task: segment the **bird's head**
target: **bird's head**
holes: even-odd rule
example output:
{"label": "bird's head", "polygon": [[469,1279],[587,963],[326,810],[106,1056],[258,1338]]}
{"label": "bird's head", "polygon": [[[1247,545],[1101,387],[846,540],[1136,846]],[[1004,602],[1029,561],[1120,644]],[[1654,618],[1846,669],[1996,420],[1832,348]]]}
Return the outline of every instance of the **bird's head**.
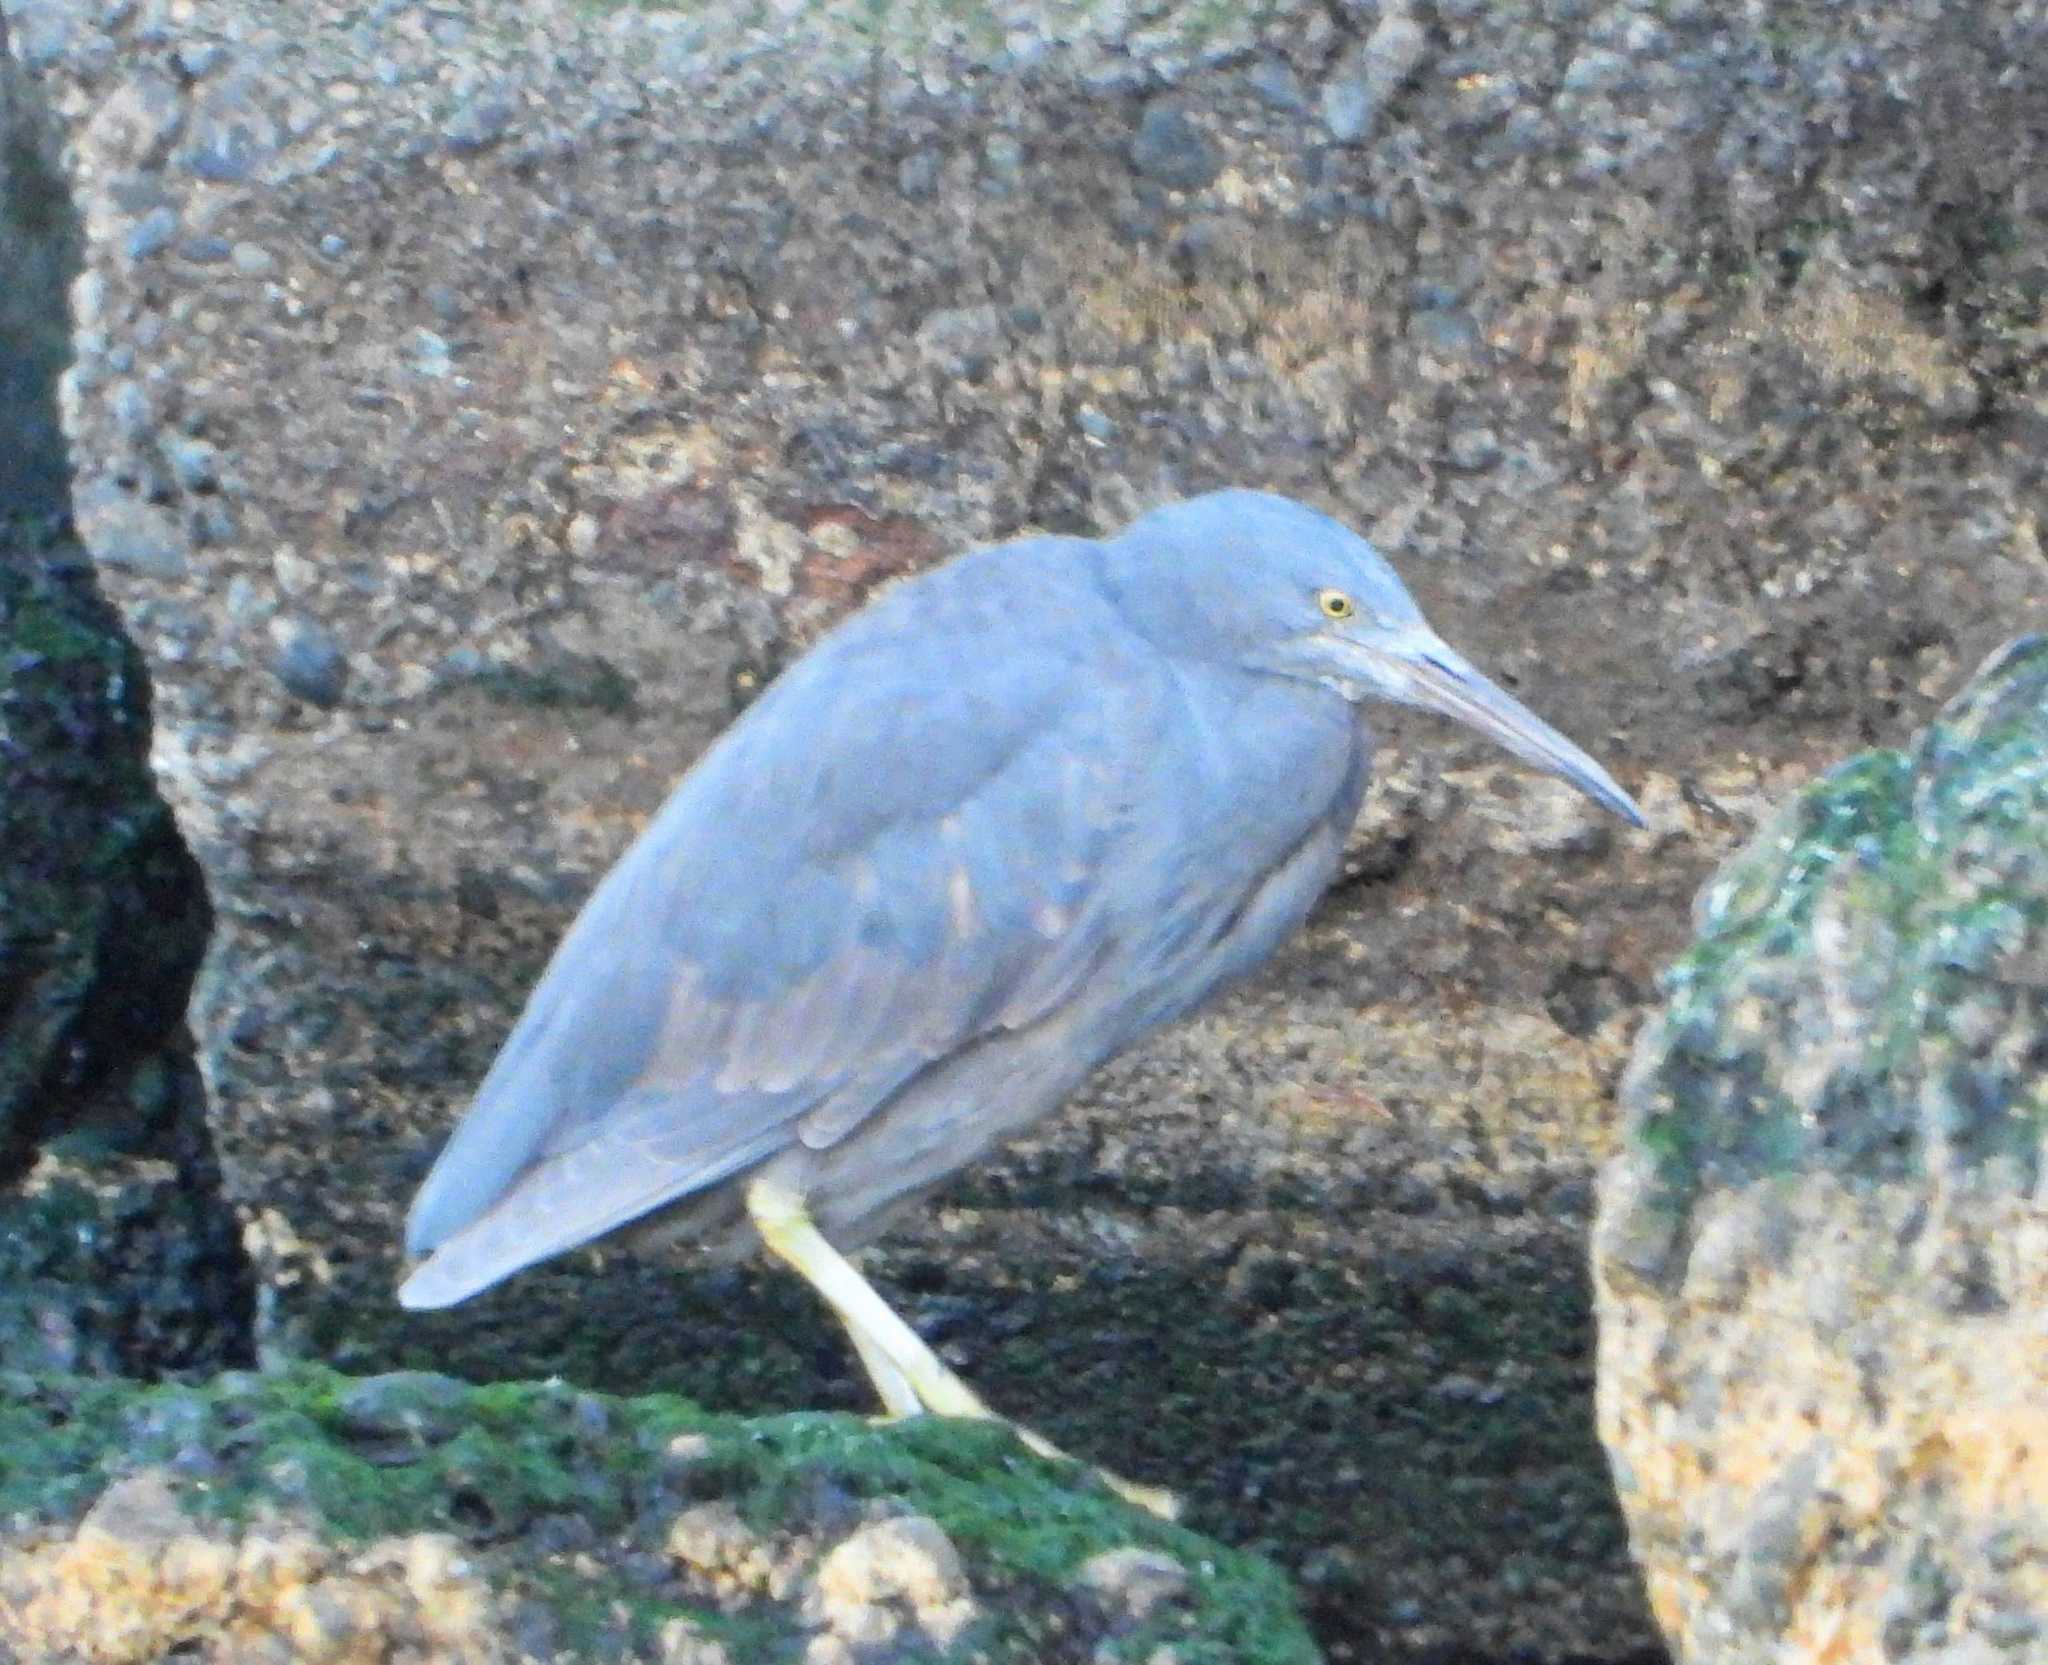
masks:
{"label": "bird's head", "polygon": [[1378,699],[1442,712],[1466,724],[1537,768],[1554,773],[1636,826],[1645,824],[1636,803],[1594,759],[1481,673],[1434,632],[1390,565],[1369,542],[1333,519],[1283,496],[1232,489],[1196,497],[1149,513],[1124,530],[1109,546],[1128,579],[1141,567],[1156,580],[1164,567],[1173,577],[1144,603],[1142,629],[1164,645],[1228,659],[1252,668],[1320,683],[1355,703]]}

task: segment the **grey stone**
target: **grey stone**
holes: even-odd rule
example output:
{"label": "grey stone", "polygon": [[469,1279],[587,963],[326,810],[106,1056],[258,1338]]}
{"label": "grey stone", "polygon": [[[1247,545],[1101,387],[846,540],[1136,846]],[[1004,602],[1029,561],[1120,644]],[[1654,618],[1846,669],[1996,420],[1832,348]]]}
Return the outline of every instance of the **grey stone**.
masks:
{"label": "grey stone", "polygon": [[1006,339],[1001,316],[993,306],[947,308],[934,313],[919,326],[915,339],[920,352],[941,372],[951,378],[971,378],[987,370],[1004,347]]}
{"label": "grey stone", "polygon": [[158,253],[170,243],[177,234],[179,221],[176,211],[167,206],[158,206],[145,214],[129,232],[124,245],[128,258],[133,261],[144,260]]}
{"label": "grey stone", "polygon": [[931,196],[937,188],[943,159],[937,150],[923,149],[906,156],[898,165],[898,188],[905,197],[919,199]]}
{"label": "grey stone", "polygon": [[1454,430],[1447,443],[1447,454],[1451,462],[1459,468],[1474,471],[1486,469],[1500,459],[1501,447],[1498,436],[1491,428],[1468,428]]}
{"label": "grey stone", "polygon": [[1246,83],[1257,97],[1270,108],[1291,113],[1306,109],[1307,101],[1301,82],[1292,65],[1282,58],[1264,58],[1246,71]]}
{"label": "grey stone", "polygon": [[117,430],[123,438],[132,443],[146,438],[154,427],[155,414],[152,402],[140,383],[132,379],[123,379],[114,386],[110,393],[110,405]]}
{"label": "grey stone", "polygon": [[180,487],[189,491],[210,489],[219,483],[219,453],[216,447],[203,440],[180,436],[167,441],[164,446],[165,456]]}
{"label": "grey stone", "polygon": [[119,84],[101,104],[88,130],[93,148],[114,165],[146,170],[160,163],[185,122],[185,101],[179,89],[169,78],[152,71],[143,71]]}
{"label": "grey stone", "polygon": [[1013,190],[1021,181],[1027,153],[1024,144],[1013,134],[999,132],[991,135],[983,142],[982,153],[985,168],[984,185],[999,191]]}
{"label": "grey stone", "polygon": [[1415,314],[1410,325],[1411,337],[1420,349],[1434,354],[1452,357],[1462,357],[1473,353],[1479,345],[1477,325],[1465,311],[1454,309],[1426,309]]}
{"label": "grey stone", "polygon": [[1605,92],[1617,90],[1627,83],[1631,72],[1629,60],[1621,54],[1606,49],[1592,49],[1577,55],[1566,68],[1561,83],[1566,91],[1576,93]]}
{"label": "grey stone", "polygon": [[203,79],[220,66],[227,56],[227,49],[217,42],[203,41],[183,41],[176,47],[176,55],[180,67],[187,76],[195,80]]}
{"label": "grey stone", "polygon": [[1416,75],[1428,53],[1427,35],[1421,26],[1403,12],[1386,12],[1369,35],[1343,56],[1324,82],[1321,99],[1323,117],[1333,139],[1342,144],[1360,143],[1372,136],[1388,102]]}
{"label": "grey stone", "polygon": [[163,579],[178,579],[187,571],[183,540],[169,517],[139,502],[119,497],[98,506],[80,505],[77,518],[81,537],[99,564]]}
{"label": "grey stone", "polygon": [[440,1444],[455,1436],[470,1419],[474,1389],[460,1380],[429,1371],[416,1370],[385,1373],[353,1382],[338,1396],[337,1407],[339,1428],[357,1439],[397,1438],[422,1444]]}
{"label": "grey stone", "polygon": [[1199,190],[1214,182],[1224,165],[1219,147],[1186,112],[1173,103],[1155,102],[1145,109],[1130,147],[1131,164],[1140,174],[1174,190]]}
{"label": "grey stone", "polygon": [[451,151],[465,153],[477,151],[497,143],[509,131],[516,112],[512,99],[502,89],[489,89],[472,93],[441,129],[443,140]]}
{"label": "grey stone", "polygon": [[1162,1550],[1131,1546],[1105,1551],[1086,1561],[1078,1571],[1077,1582],[1131,1624],[1146,1624],[1161,1607],[1183,1601],[1192,1583],[1188,1569],[1180,1560]]}
{"label": "grey stone", "polygon": [[346,691],[349,669],[346,657],[331,632],[316,620],[300,617],[278,621],[272,628],[278,642],[270,666],[281,684],[294,695],[316,706],[331,708],[339,705]]}
{"label": "grey stone", "polygon": [[232,265],[237,273],[246,277],[261,277],[271,275],[276,269],[277,263],[275,257],[266,249],[251,242],[239,242],[234,245],[230,256]]}
{"label": "grey stone", "polygon": [[408,365],[416,373],[432,379],[441,379],[451,375],[453,368],[452,349],[448,341],[436,332],[419,327],[411,333],[408,344],[409,348]]}
{"label": "grey stone", "polygon": [[1342,77],[1327,81],[1322,90],[1320,102],[1323,120],[1332,137],[1340,144],[1354,144],[1369,136],[1377,120],[1381,103],[1359,78]]}
{"label": "grey stone", "polygon": [[275,150],[276,138],[269,124],[239,113],[206,115],[199,121],[182,157],[184,166],[195,176],[210,183],[229,184],[247,181]]}
{"label": "grey stone", "polygon": [[8,20],[13,48],[26,68],[33,71],[46,69],[67,58],[73,47],[72,7],[69,0],[28,0],[24,3],[11,7]]}

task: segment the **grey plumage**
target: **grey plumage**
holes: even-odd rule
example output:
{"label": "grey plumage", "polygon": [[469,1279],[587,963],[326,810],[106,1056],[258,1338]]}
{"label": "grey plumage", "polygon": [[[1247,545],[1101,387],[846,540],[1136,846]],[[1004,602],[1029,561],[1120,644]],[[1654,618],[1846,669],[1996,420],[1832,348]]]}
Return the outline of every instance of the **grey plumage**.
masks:
{"label": "grey plumage", "polygon": [[1316,511],[1266,493],[1223,492],[1157,510],[1111,539],[1035,538],[975,552],[896,587],[828,635],[783,675],[701,759],[585,906],[412,1208],[407,1247],[427,1256],[400,1291],[407,1306],[444,1306],[542,1259],[684,1201],[768,1178],[803,1202],[842,1247],[1007,1134],[1050,1112],[1097,1064],[1262,962],[1303,919],[1332,876],[1370,775],[1372,699],[1434,705],[1474,724],[1632,820],[1635,807],[1598,765],[1487,682],[1432,634],[1391,568],[1365,541]]}

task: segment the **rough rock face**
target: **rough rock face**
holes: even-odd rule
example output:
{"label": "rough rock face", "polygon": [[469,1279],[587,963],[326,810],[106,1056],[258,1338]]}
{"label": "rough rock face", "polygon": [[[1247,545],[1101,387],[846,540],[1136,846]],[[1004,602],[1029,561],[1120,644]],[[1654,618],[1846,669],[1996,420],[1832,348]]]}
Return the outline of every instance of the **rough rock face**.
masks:
{"label": "rough rock face", "polygon": [[96,590],[86,553],[64,532],[66,473],[55,386],[68,351],[62,297],[79,261],[79,231],[57,169],[55,134],[12,59],[0,59],[0,439],[0,1365],[152,1375],[249,1361],[255,1293],[234,1210],[225,1204],[182,1017],[208,927],[200,876],[148,774],[149,687],[141,658]]}
{"label": "rough rock face", "polygon": [[1298,492],[1373,530],[1447,633],[1640,787],[1654,830],[1623,835],[1459,735],[1401,723],[1343,886],[1302,941],[1247,993],[1106,1074],[1073,1116],[964,1183],[882,1261],[915,1316],[993,1396],[1076,1449],[1192,1493],[1200,1519],[1286,1556],[1334,1653],[1378,1659],[1452,1648],[1612,1657],[1653,1646],[1591,1432],[1583,1228],[1612,1085],[1656,965],[1684,941],[1683,897],[1790,780],[1905,720],[2040,601],[2042,228],[2026,206],[2045,117],[2032,9],[1785,3],[1755,22],[1707,5],[982,7],[819,0],[780,33],[695,13],[596,15],[579,5],[10,1],[14,45],[59,121],[88,243],[68,401],[81,527],[158,680],[160,766],[221,916],[195,1019],[223,1159],[260,1263],[271,1347],[342,1360],[681,1388],[721,1405],[861,1403],[838,1341],[780,1282],[577,1259],[432,1321],[389,1307],[402,1205],[577,901],[697,750],[809,635],[888,577],[1022,526],[1099,528],[1158,498],[1236,479]]}
{"label": "rough rock face", "polygon": [[1000,1428],[933,1423],[883,1432],[848,1417],[714,1418],[672,1398],[614,1399],[553,1385],[476,1388],[426,1372],[353,1379],[310,1368],[280,1375],[226,1374],[205,1387],[150,1390],[72,1379],[10,1380],[0,1419],[10,1460],[0,1472],[0,1654],[130,1665],[165,1659],[478,1665],[573,1658],[683,1665],[838,1664],[901,1659],[1053,1665],[1310,1665],[1316,1657],[1283,1579],[1270,1566],[1147,1516],[1032,1459]]}
{"label": "rough rock face", "polygon": [[2041,1168],[2048,1113],[2048,639],[2028,637],[1994,659],[1910,749],[1857,757],[1796,796],[1701,896],[1697,946],[1668,974],[1668,1004],[1644,1030],[1625,1088],[1625,1142],[1602,1176],[1599,1230],[1600,1418],[1656,1613],[1685,1658],[1703,1662],[1972,1661],[2039,1657],[2048,1629],[2048,1218]]}
{"label": "rough rock face", "polygon": [[58,164],[56,125],[30,85],[24,68],[6,51],[7,21],[0,13],[0,253],[4,253],[7,278],[0,295],[0,429],[7,441],[0,449],[0,521],[53,514],[64,506],[67,486],[66,453],[53,391],[58,377],[72,357],[63,294],[78,268],[80,239],[76,216]]}

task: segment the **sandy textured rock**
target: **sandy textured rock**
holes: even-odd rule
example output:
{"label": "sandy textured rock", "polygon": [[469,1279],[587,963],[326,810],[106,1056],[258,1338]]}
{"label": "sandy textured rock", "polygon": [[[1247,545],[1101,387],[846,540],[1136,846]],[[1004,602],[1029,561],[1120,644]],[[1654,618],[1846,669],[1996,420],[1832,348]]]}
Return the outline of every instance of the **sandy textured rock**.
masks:
{"label": "sandy textured rock", "polygon": [[1668,974],[1666,1006],[1644,1030],[1624,1091],[1625,1143],[1603,1173],[1596,1261],[1600,1307],[1600,1420],[1657,1614],[1684,1658],[1708,1663],[2034,1659],[2048,1642],[2048,1208],[2041,1181],[2048,1049],[2048,638],[2032,637],[1995,659],[1909,750],[1863,755],[1797,795],[1701,895],[1698,945]]}
{"label": "sandy textured rock", "polygon": [[[168,1658],[323,1665],[489,1665],[562,1660],[718,1665],[800,1659],[821,1665],[903,1659],[1021,1665],[1071,1659],[1114,1665],[1173,1657],[1213,1665],[1309,1665],[1316,1658],[1283,1580],[1271,1566],[1130,1510],[1081,1472],[1038,1463],[999,1428],[931,1423],[881,1430],[854,1419],[813,1416],[747,1421],[709,1416],[676,1399],[615,1400],[554,1385],[475,1388],[426,1374],[352,1380],[313,1369],[264,1377],[232,1373],[203,1388],[146,1390],[74,1379],[12,1377],[0,1413],[8,1459],[0,1474],[0,1657],[136,1665]],[[1174,1602],[1116,1606],[1072,1594],[1108,1556],[1178,1571]]]}
{"label": "sandy textured rock", "polygon": [[1098,529],[1159,498],[1234,479],[1294,490],[1373,530],[1450,636],[1643,789],[1652,834],[1601,833],[1470,739],[1401,722],[1343,888],[1255,988],[1104,1076],[1073,1116],[966,1180],[880,1262],[913,1314],[992,1394],[1072,1447],[1192,1493],[1200,1520],[1282,1549],[1340,1655],[1621,1653],[1652,1644],[1585,1411],[1590,1323],[1580,1241],[1612,1083],[1657,965],[1684,942],[1684,898],[1762,806],[1817,764],[1923,716],[1946,683],[2041,603],[2041,231],[2025,197],[2039,171],[2041,19],[2031,7],[1588,5],[1361,7],[810,5],[799,28],[725,9],[603,16],[579,5],[9,1],[16,49],[61,125],[87,244],[68,397],[80,523],[159,683],[158,765],[212,885],[221,923],[195,1016],[223,1155],[265,1283],[266,1346],[347,1361],[686,1388],[722,1405],[864,1403],[829,1327],[777,1281],[576,1259],[431,1321],[389,1308],[401,1207],[575,904],[701,745],[812,633],[887,578],[1021,526]]}

